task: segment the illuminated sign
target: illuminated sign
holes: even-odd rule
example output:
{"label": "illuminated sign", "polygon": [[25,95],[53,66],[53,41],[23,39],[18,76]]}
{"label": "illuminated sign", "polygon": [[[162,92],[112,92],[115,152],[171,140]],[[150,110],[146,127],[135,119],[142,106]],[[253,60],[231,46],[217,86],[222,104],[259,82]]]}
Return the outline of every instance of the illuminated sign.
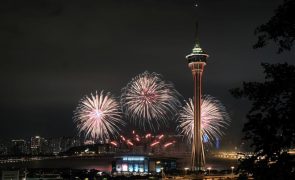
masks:
{"label": "illuminated sign", "polygon": [[129,172],[133,172],[133,165],[132,164],[128,164],[128,168]]}
{"label": "illuminated sign", "polygon": [[122,171],[122,166],[119,164],[117,164],[116,169],[117,173],[118,172]]}
{"label": "illuminated sign", "polygon": [[138,164],[134,164],[134,171],[136,172],[140,171],[139,170]]}
{"label": "illuminated sign", "polygon": [[128,165],[126,164],[122,164],[122,171],[126,172],[127,170],[128,172]]}
{"label": "illuminated sign", "polygon": [[140,156],[124,156],[123,159],[123,161],[144,161],[144,157]]}
{"label": "illuminated sign", "polygon": [[139,172],[144,172],[144,167],[141,163],[139,166]]}

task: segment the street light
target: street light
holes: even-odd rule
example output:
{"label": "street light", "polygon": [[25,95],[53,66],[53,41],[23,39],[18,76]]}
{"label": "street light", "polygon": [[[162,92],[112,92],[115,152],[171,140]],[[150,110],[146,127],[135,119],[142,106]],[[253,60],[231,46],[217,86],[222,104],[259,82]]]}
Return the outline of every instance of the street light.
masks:
{"label": "street light", "polygon": [[190,169],[187,167],[185,169],[184,167],[185,173],[185,175],[187,175],[187,171]]}
{"label": "street light", "polygon": [[235,167],[233,166],[231,166],[232,173],[233,175],[233,171]]}
{"label": "street light", "polygon": [[208,175],[210,175],[210,173],[211,167],[209,167],[207,168],[208,172]]}

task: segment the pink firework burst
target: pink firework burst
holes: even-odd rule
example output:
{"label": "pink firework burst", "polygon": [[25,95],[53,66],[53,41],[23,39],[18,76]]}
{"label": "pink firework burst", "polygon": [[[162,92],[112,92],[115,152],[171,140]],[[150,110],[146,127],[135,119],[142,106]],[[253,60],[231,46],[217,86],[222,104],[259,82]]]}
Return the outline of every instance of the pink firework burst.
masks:
{"label": "pink firework burst", "polygon": [[134,78],[128,83],[126,87],[122,89],[121,102],[122,107],[125,114],[133,120],[134,120],[135,124],[139,125],[145,129],[147,126],[153,130],[155,126],[159,128],[160,124],[163,123],[165,124],[166,120],[172,113],[176,112],[178,105],[179,107],[178,93],[172,84],[168,82],[163,81],[160,75],[156,73],[151,73],[147,72],[140,74]]}
{"label": "pink firework burst", "polygon": [[112,136],[118,134],[119,130],[120,130],[119,126],[124,125],[124,121],[121,120],[121,115],[119,103],[115,99],[110,93],[105,93],[102,91],[99,93],[91,94],[90,96],[86,96],[80,101],[78,106],[74,113],[74,120],[77,126],[79,133],[85,133],[86,137],[89,137],[94,139],[103,140],[108,139]]}
{"label": "pink firework burst", "polygon": [[[214,141],[216,138],[220,138],[223,134],[222,130],[228,126],[230,121],[229,115],[226,111],[226,109],[220,101],[211,96],[207,95],[206,95],[202,97],[201,112],[201,128],[203,139],[203,140],[206,139],[210,142]],[[189,102],[185,101],[185,104],[180,111],[178,121],[179,122],[178,129],[180,129],[181,133],[185,135],[188,139],[189,141],[192,140],[193,136],[193,130],[194,124],[193,126],[194,116],[194,107],[193,100],[189,98]]]}

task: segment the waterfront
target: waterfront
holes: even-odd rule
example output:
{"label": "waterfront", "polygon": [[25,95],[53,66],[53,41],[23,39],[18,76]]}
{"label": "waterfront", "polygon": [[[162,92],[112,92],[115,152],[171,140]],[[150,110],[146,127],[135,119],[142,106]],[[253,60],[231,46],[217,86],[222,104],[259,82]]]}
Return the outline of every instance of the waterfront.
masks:
{"label": "waterfront", "polygon": [[[80,157],[59,157],[51,158],[47,157],[28,161],[10,162],[0,164],[0,169],[2,169],[2,173],[6,171],[11,171],[18,172],[20,178],[24,178],[26,174],[30,178],[38,178],[40,179],[45,178],[48,176],[54,177],[57,179],[69,179],[73,177],[83,179],[88,178],[92,179],[94,176],[98,179],[108,178],[109,179],[123,179],[127,178],[132,179],[146,179],[150,178],[157,179],[171,178],[184,179],[190,179],[189,177],[190,171],[186,169],[182,163],[187,162],[190,160],[189,156],[178,160],[177,169],[170,171],[164,171],[162,167],[160,171],[139,172],[114,172],[114,167],[113,167],[115,156],[82,156]],[[229,159],[225,159],[209,158],[207,161],[207,167],[210,167],[210,173],[207,168],[205,173],[207,179],[220,178],[225,179],[229,177],[232,178],[234,177],[233,171],[229,167],[237,165],[237,160]]]}
{"label": "waterfront", "polygon": [[[50,157],[42,158],[35,160],[25,160],[16,162],[12,162],[0,163],[0,169],[12,168],[10,167],[17,168],[59,168],[82,169],[94,169],[106,172],[111,172],[112,168],[112,163],[114,160],[113,156],[90,156],[86,157],[85,156],[81,157]],[[206,162],[206,167],[210,167],[215,170],[221,171],[230,169],[231,165],[237,167],[238,161],[234,159],[209,158],[208,158]],[[189,166],[189,156],[180,159],[179,157],[177,160],[177,169],[182,170]]]}

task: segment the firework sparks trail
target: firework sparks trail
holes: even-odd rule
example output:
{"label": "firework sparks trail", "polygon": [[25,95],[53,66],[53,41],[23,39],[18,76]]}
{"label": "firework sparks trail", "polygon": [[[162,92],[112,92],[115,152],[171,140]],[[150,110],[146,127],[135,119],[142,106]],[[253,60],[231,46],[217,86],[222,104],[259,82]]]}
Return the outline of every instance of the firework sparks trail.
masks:
{"label": "firework sparks trail", "polygon": [[140,138],[137,134],[135,140],[136,138],[136,141],[140,142]]}
{"label": "firework sparks trail", "polygon": [[145,129],[147,125],[153,131],[155,127],[159,128],[160,124],[166,123],[166,119],[172,114],[176,111],[180,104],[178,98],[179,94],[174,88],[173,84],[166,82],[162,80],[160,75],[156,73],[151,73],[147,72],[140,74],[134,78],[128,83],[126,87],[122,89],[121,102],[122,107],[125,114],[131,118],[136,125],[139,125]]}
{"label": "firework sparks trail", "polygon": [[147,138],[151,137],[151,134],[149,133],[145,135],[145,138]]}
{"label": "firework sparks trail", "polygon": [[152,147],[159,144],[161,142],[157,141],[153,143],[150,145]]}
{"label": "firework sparks trail", "polygon": [[134,144],[129,140],[127,140],[127,144],[133,146]]}
{"label": "firework sparks trail", "polygon": [[111,144],[117,147],[119,145],[115,142],[114,141],[110,142]]}
{"label": "firework sparks trail", "polygon": [[133,147],[140,146],[144,146],[148,145],[151,148],[157,147],[166,148],[176,143],[176,141],[168,137],[163,134],[157,134],[153,135],[150,133],[148,133],[144,135],[137,134],[136,131],[133,130],[130,134],[126,135],[127,136],[120,135],[120,139],[118,143],[116,140],[111,141],[110,144],[116,147],[118,147],[120,142],[120,146],[123,146],[132,149]]}
{"label": "firework sparks trail", "polygon": [[[203,140],[205,139],[210,142],[212,142],[223,135],[223,133],[222,129],[226,128],[229,124],[230,119],[228,113],[227,113],[225,108],[220,101],[211,96],[207,95],[202,96],[201,113],[201,128]],[[189,98],[189,102],[185,102],[185,104],[180,111],[178,121],[179,122],[178,129],[180,129],[181,133],[183,134],[191,141],[193,137],[193,127],[194,115],[193,110],[194,112],[194,107],[193,100]]]}
{"label": "firework sparks trail", "polygon": [[125,141],[126,140],[124,136],[120,135],[122,136],[120,136],[123,141]]}
{"label": "firework sparks trail", "polygon": [[77,108],[74,113],[74,120],[77,125],[78,130],[80,134],[85,133],[86,138],[89,138],[103,140],[109,139],[112,135],[113,136],[117,135],[120,130],[119,126],[126,124],[121,119],[121,115],[119,103],[112,97],[110,93],[105,93],[102,91],[99,93],[92,94],[89,96],[85,96],[79,103]]}
{"label": "firework sparks trail", "polygon": [[168,147],[176,143],[175,142],[174,140],[173,142],[169,142],[165,144],[164,143],[164,148]]}

